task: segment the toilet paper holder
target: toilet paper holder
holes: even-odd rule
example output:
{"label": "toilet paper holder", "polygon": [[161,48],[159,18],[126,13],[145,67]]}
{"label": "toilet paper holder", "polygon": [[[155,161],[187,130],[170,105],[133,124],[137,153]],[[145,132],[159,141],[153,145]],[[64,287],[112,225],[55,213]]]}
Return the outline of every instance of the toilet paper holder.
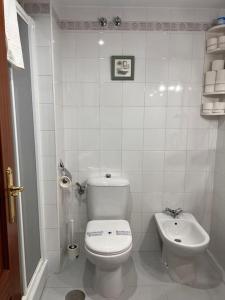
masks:
{"label": "toilet paper holder", "polygon": [[61,169],[62,176],[67,176],[72,182],[72,175],[67,168],[66,169],[62,160],[60,160],[59,165],[60,171]]}
{"label": "toilet paper holder", "polygon": [[[59,165],[60,171],[61,169],[62,176],[66,176],[67,177],[72,181],[72,174],[67,170],[69,169],[66,169],[62,160],[60,160]],[[79,195],[83,195],[85,193],[86,185],[87,184],[81,184],[78,182],[76,182],[75,185],[77,187],[77,191]]]}
{"label": "toilet paper holder", "polygon": [[78,182],[76,182],[77,190],[77,191],[79,195],[83,195],[85,193],[86,185],[83,185]]}

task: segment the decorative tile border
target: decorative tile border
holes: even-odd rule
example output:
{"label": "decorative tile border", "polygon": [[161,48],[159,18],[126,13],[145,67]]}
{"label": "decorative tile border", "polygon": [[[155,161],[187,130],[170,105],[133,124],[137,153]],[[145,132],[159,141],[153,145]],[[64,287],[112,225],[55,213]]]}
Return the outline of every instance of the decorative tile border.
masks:
{"label": "decorative tile border", "polygon": [[[105,31],[143,31],[206,31],[211,27],[211,23],[191,22],[141,22],[133,21],[127,22],[129,21],[122,22],[121,26],[117,27],[111,22],[108,23],[106,27],[101,27],[97,21],[80,21],[64,20],[60,20],[56,13],[54,9],[52,9],[52,13],[59,27],[63,30],[93,30],[100,31],[98,30]],[[24,3],[24,7],[26,11],[30,14],[50,14],[50,3]]]}
{"label": "decorative tile border", "polygon": [[48,3],[24,3],[23,6],[24,8],[27,13],[32,15],[35,14],[50,14],[50,4]]}
{"label": "decorative tile border", "polygon": [[63,30],[104,30],[102,31],[108,30],[112,31],[113,30],[118,31],[122,30],[129,31],[206,31],[212,25],[209,23],[187,22],[138,22],[134,21],[128,22],[122,22],[121,27],[115,27],[114,23],[110,23],[105,27],[101,27],[97,21],[78,21],[58,20],[59,27]]}

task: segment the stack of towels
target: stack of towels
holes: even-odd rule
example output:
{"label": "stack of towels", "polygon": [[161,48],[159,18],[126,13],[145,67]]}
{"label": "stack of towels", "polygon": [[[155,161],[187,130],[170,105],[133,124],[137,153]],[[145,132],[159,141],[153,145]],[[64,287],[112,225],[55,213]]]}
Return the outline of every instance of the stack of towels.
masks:
{"label": "stack of towels", "polygon": [[211,71],[206,72],[205,77],[205,93],[224,92],[225,92],[225,77],[224,60],[215,60],[212,62],[212,66]]}
{"label": "stack of towels", "polygon": [[207,40],[207,52],[213,51],[217,49],[225,49],[225,35],[221,35],[223,36],[216,37],[212,37]]}

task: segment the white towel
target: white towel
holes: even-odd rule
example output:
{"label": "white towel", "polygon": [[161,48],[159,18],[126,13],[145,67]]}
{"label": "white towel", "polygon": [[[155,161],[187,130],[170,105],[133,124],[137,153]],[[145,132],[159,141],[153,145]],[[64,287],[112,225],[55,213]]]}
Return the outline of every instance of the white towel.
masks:
{"label": "white towel", "polygon": [[24,68],[22,49],[20,38],[18,23],[17,16],[16,4],[16,0],[4,0],[4,4],[5,26],[6,35],[7,49],[7,58],[9,62],[16,66],[20,68]]}

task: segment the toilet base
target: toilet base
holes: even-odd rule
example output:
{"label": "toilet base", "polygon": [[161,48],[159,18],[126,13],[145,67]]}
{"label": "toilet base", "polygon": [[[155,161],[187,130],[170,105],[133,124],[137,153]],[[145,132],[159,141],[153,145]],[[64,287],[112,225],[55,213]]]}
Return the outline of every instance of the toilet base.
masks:
{"label": "toilet base", "polygon": [[192,284],[196,279],[196,267],[195,256],[184,257],[176,255],[176,254],[172,252],[163,245],[162,252],[162,263],[167,267],[170,277],[176,282],[183,284]]}
{"label": "toilet base", "polygon": [[94,285],[96,292],[106,298],[117,298],[121,294],[123,290],[122,272],[122,268],[121,266],[113,270],[103,270],[96,267],[96,271]]}

